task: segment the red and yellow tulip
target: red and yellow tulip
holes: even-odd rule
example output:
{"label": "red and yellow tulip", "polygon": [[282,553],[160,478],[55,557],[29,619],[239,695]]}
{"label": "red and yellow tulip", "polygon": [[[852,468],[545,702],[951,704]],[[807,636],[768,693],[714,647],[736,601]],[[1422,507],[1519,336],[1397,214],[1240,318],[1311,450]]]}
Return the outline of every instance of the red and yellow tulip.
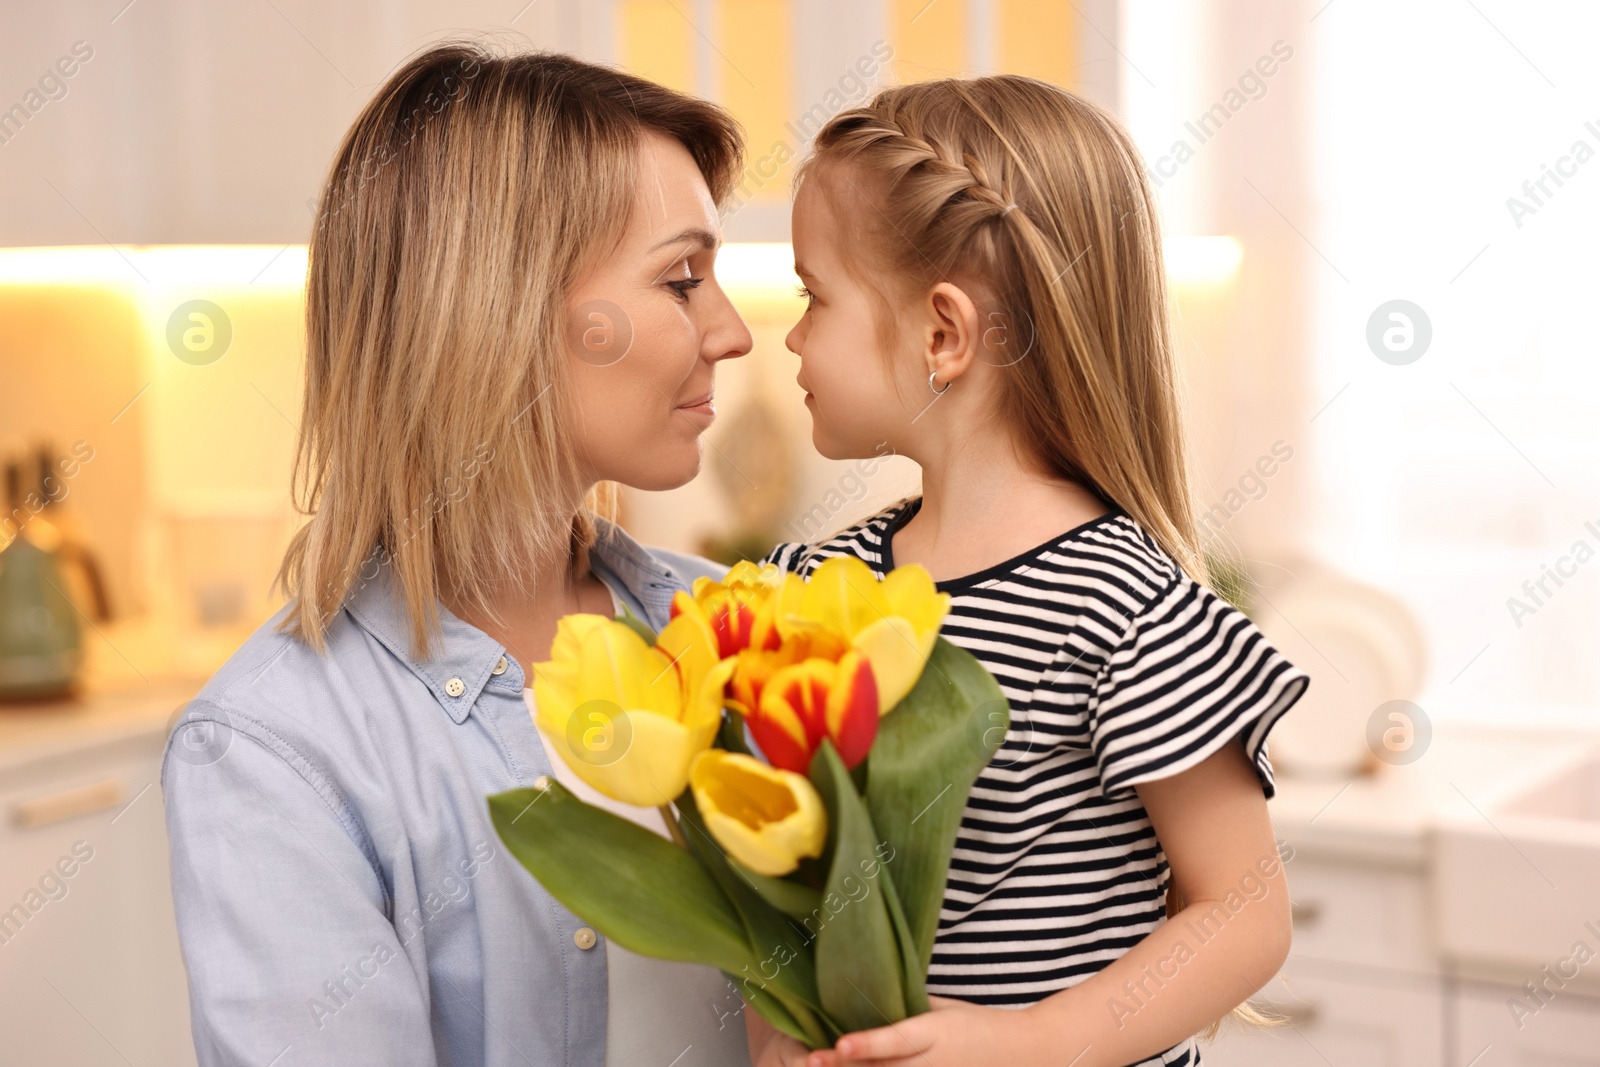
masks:
{"label": "red and yellow tulip", "polygon": [[692,594],[679,590],[670,606],[673,619],[685,613],[701,617],[716,636],[719,658],[725,658],[749,648],[772,650],[778,647],[779,639],[770,607],[780,587],[782,577],[775,565],[758,566],[748,561],[739,561],[720,582],[705,576],[695,579]]}
{"label": "red and yellow tulip", "polygon": [[937,592],[929,573],[918,564],[899,566],[880,582],[866,563],[854,557],[840,556],[823,561],[805,583],[790,574],[774,605],[776,628],[784,641],[799,634],[826,633],[842,641],[869,661],[876,683],[881,712],[887,713],[910,691],[922,673],[949,608],[950,594]]}

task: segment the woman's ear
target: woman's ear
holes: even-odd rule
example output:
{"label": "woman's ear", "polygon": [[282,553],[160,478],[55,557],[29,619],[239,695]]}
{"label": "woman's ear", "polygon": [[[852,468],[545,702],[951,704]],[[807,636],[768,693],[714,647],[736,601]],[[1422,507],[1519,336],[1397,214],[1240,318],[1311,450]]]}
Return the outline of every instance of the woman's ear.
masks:
{"label": "woman's ear", "polygon": [[977,356],[981,340],[977,308],[966,292],[954,283],[941,281],[930,289],[924,301],[925,317],[923,356],[927,372],[936,376],[934,384],[940,388],[964,374]]}

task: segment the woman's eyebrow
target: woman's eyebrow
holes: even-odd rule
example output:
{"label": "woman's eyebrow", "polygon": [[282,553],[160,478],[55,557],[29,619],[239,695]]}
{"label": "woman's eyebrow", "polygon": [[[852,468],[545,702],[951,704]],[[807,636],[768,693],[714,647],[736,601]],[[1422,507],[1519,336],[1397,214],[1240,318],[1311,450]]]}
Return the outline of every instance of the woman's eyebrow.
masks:
{"label": "woman's eyebrow", "polygon": [[663,239],[650,247],[651,252],[670,244],[692,242],[700,244],[705,250],[715,249],[720,244],[720,236],[704,228],[693,227]]}

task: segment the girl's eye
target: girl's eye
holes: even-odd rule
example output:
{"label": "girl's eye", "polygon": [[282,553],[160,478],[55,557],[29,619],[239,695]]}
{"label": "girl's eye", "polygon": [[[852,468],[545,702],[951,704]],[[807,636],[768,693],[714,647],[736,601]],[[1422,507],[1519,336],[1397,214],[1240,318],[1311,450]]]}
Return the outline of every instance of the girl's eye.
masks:
{"label": "girl's eye", "polygon": [[806,287],[802,285],[797,287],[797,294],[806,300],[808,308],[815,304],[815,295]]}
{"label": "girl's eye", "polygon": [[705,278],[691,277],[667,282],[666,285],[676,293],[678,298],[684,302],[688,302],[689,292],[701,285]]}

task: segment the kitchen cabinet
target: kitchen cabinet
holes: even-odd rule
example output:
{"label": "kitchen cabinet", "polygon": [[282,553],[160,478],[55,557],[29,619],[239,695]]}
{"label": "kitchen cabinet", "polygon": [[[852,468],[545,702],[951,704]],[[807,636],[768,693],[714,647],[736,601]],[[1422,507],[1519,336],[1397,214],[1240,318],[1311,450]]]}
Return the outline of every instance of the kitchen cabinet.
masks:
{"label": "kitchen cabinet", "polygon": [[[186,977],[179,950],[171,900],[165,823],[158,777],[168,704],[160,701],[135,720],[90,717],[73,739],[29,737],[29,744],[5,749],[0,760],[0,1004],[5,1004],[0,1062],[58,1067],[184,1067],[195,1063],[189,1026]],[[0,707],[6,727],[14,727],[24,714]]]}
{"label": "kitchen cabinet", "polygon": [[1214,1044],[1202,1050],[1202,1062],[1217,1067],[1420,1067],[1443,1064],[1444,998],[1438,981],[1397,974],[1318,972],[1316,966],[1292,959],[1280,977],[1257,998],[1257,1003],[1290,1022],[1274,1029],[1244,1031],[1229,1023]]}
{"label": "kitchen cabinet", "polygon": [[1533,1015],[1516,1017],[1507,1006],[1508,998],[1522,999],[1520,988],[1468,981],[1458,989],[1452,1035],[1457,1062],[1478,1067],[1575,1067],[1600,1062],[1600,998],[1562,990]]}
{"label": "kitchen cabinet", "polygon": [[1210,1067],[1573,1067],[1600,1063],[1600,990],[1593,964],[1519,1027],[1506,1003],[1551,960],[1463,959],[1443,950],[1439,936],[1435,829],[1441,812],[1464,806],[1471,797],[1492,794],[1497,784],[1549,759],[1551,754],[1591,743],[1593,737],[1436,724],[1434,748],[1422,762],[1345,782],[1283,779],[1270,807],[1283,850],[1295,928],[1290,956],[1281,974],[1254,998],[1255,1003],[1288,1018],[1288,1025],[1261,1031],[1226,1023],[1215,1042],[1202,1047],[1202,1061]]}
{"label": "kitchen cabinet", "polygon": [[1227,1022],[1215,1043],[1202,1051],[1203,1062],[1226,1067],[1422,1067],[1444,1063],[1446,989],[1427,939],[1426,886],[1423,871],[1383,864],[1364,865],[1345,860],[1334,862],[1297,855],[1285,865],[1295,926],[1290,958],[1281,974],[1254,999],[1258,1005],[1289,1021],[1273,1029],[1244,1029]]}

